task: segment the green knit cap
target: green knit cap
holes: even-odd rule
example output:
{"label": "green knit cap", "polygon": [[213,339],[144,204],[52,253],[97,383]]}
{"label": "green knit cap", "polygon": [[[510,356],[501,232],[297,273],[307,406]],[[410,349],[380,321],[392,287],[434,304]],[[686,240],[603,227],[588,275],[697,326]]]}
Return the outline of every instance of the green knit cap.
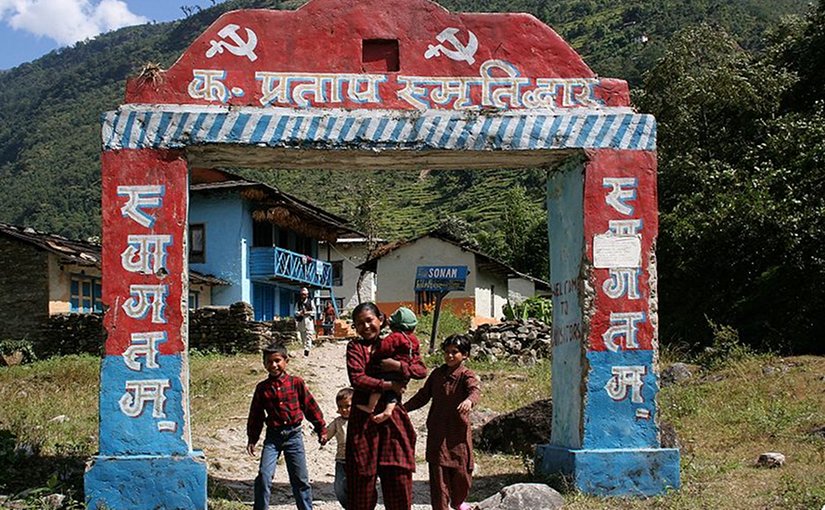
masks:
{"label": "green knit cap", "polygon": [[390,316],[389,323],[391,328],[406,331],[412,331],[417,325],[417,319],[414,313],[408,308],[404,307],[400,307]]}

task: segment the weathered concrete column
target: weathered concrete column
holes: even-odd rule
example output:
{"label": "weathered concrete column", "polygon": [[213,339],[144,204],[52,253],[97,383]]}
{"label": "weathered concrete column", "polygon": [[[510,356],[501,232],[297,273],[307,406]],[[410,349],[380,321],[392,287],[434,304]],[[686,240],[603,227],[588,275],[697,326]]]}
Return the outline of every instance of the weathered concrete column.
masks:
{"label": "weathered concrete column", "polygon": [[536,462],[538,471],[545,474],[560,473],[571,475],[578,490],[599,495],[652,495],[680,486],[678,449],[661,448],[657,409],[658,376],[657,361],[657,309],[655,245],[657,233],[656,152],[645,150],[588,150],[585,158],[570,161],[549,178],[547,195],[553,299],[553,414],[550,444],[538,447]]}
{"label": "weathered concrete column", "polygon": [[206,509],[206,464],[202,453],[192,451],[189,415],[186,302],[188,295],[187,249],[186,245],[188,176],[186,163],[177,151],[142,149],[138,150],[109,150],[102,154],[103,278],[103,298],[108,308],[104,319],[108,334],[101,369],[100,394],[100,447],[98,455],[90,461],[85,478],[86,505],[91,509],[143,510],[166,509]]}

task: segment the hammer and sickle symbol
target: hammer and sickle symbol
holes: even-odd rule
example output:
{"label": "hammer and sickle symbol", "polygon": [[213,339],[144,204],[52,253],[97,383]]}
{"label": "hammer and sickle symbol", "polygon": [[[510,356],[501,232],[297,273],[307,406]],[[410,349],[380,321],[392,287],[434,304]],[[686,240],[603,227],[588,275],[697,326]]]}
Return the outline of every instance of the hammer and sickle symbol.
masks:
{"label": "hammer and sickle symbol", "polygon": [[250,28],[245,28],[247,39],[245,42],[238,33],[241,27],[235,24],[228,24],[217,33],[223,39],[230,39],[234,46],[225,40],[218,41],[210,40],[211,47],[206,52],[206,58],[211,58],[215,55],[220,53],[222,54],[224,49],[237,56],[246,56],[250,61],[254,61],[258,58],[254,51],[258,40],[256,35]]}
{"label": "hammer and sickle symbol", "polygon": [[474,56],[478,48],[478,41],[474,33],[468,30],[469,38],[467,44],[463,45],[455,35],[459,32],[459,28],[448,27],[435,37],[441,43],[449,43],[452,47],[452,49],[446,47],[442,44],[434,45],[429,45],[425,55],[426,60],[443,54],[449,58],[458,61],[466,61],[469,65],[475,62]]}

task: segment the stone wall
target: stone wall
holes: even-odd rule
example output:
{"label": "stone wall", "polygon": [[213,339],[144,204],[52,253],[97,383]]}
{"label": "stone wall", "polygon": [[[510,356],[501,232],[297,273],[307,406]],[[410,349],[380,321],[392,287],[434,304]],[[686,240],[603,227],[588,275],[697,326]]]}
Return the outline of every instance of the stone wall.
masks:
{"label": "stone wall", "polygon": [[102,355],[105,338],[105,332],[102,322],[102,314],[98,313],[81,314],[77,313],[51,315],[45,322],[38,337],[33,340],[35,353],[40,359],[52,356],[85,353]]}
{"label": "stone wall", "polygon": [[261,348],[274,341],[289,343],[297,338],[294,320],[290,318],[279,321],[263,322],[255,322],[252,306],[242,301],[226,307],[205,307],[190,312],[189,331],[189,348],[228,354],[243,353],[259,353]]}
{"label": "stone wall", "polygon": [[[262,347],[274,341],[291,342],[298,339],[294,320],[288,318],[280,321],[264,322],[255,322],[252,306],[246,303],[240,302],[227,307],[206,307],[190,311],[189,318],[189,347],[199,350],[229,354],[242,353],[258,353]],[[72,313],[53,315],[45,319],[43,323],[33,326],[33,333],[29,337],[33,342],[36,355],[40,358],[61,355],[86,353],[101,355],[105,339],[105,331],[102,324],[102,314],[82,314]]]}
{"label": "stone wall", "polygon": [[0,339],[24,339],[33,340],[38,335],[40,327],[46,320],[48,316],[48,254],[33,247],[0,236],[0,290]]}
{"label": "stone wall", "polygon": [[507,360],[527,365],[535,363],[538,359],[549,359],[552,352],[552,327],[534,319],[520,320],[501,322],[495,325],[485,324],[469,332],[472,337],[473,350],[472,355],[477,359],[494,361],[501,360]]}

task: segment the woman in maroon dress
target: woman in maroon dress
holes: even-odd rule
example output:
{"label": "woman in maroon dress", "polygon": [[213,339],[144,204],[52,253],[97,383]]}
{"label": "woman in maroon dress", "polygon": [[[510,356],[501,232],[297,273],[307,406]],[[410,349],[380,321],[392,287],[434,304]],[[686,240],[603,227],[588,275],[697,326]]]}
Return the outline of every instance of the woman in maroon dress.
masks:
{"label": "woman in maroon dress", "polygon": [[[346,464],[348,495],[348,510],[373,510],[377,503],[376,478],[380,476],[384,503],[386,510],[410,510],[412,503],[412,474],[415,469],[415,431],[404,407],[397,405],[390,419],[376,424],[370,414],[358,408],[358,404],[368,404],[370,393],[391,390],[400,393],[404,389],[401,383],[386,381],[368,375],[366,369],[373,352],[382,346],[380,332],[385,318],[374,303],[361,303],[353,312],[354,325],[359,337],[347,345],[347,368],[350,381],[354,391],[347,435]],[[385,371],[399,371],[407,378],[425,378],[427,370],[419,356],[415,356],[407,363],[392,359],[383,359],[381,369]]]}

